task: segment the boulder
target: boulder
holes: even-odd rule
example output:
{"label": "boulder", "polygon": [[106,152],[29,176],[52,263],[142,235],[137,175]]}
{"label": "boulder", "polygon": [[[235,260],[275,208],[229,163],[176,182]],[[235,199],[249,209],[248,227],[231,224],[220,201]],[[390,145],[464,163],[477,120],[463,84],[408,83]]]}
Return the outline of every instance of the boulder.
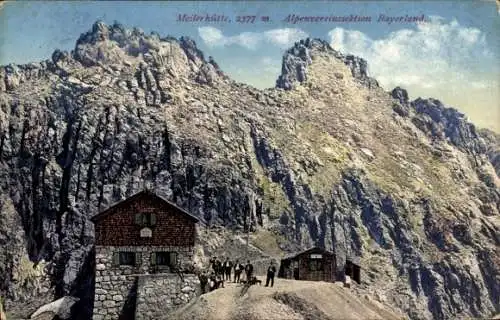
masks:
{"label": "boulder", "polygon": [[75,297],[69,296],[64,297],[43,306],[36,310],[30,317],[30,319],[40,319],[44,318],[49,314],[54,315],[52,316],[57,316],[61,319],[70,319],[71,315],[71,309],[74,304],[80,299]]}

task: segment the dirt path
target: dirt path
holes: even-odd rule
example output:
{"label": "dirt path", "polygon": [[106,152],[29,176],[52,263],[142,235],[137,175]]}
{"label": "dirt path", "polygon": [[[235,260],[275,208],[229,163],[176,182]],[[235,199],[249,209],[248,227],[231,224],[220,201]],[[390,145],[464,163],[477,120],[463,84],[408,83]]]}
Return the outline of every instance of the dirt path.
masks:
{"label": "dirt path", "polygon": [[185,306],[168,317],[168,319],[177,319],[238,320],[305,319],[309,320],[358,319],[373,319],[396,320],[405,318],[396,314],[381,304],[357,296],[349,289],[343,288],[341,284],[335,284],[323,282],[297,281],[278,279],[273,288],[258,285],[250,287],[244,295],[240,297],[243,286],[238,284],[228,283],[225,288],[216,290],[201,296],[191,303]]}

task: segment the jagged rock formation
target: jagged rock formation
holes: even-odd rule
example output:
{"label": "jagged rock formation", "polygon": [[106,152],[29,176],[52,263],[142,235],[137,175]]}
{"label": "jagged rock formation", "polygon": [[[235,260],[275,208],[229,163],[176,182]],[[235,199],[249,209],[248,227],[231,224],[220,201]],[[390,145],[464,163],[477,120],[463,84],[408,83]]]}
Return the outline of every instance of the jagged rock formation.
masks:
{"label": "jagged rock formation", "polygon": [[487,153],[491,163],[492,163],[498,176],[500,176],[500,135],[496,133],[486,129],[480,130],[480,135],[485,139],[486,143]]}
{"label": "jagged rock formation", "polygon": [[[275,89],[261,90],[231,81],[210,57],[207,61],[191,39],[162,38],[156,34],[146,35],[138,29],[128,30],[121,26],[96,23],[89,32],[80,37],[72,53],[56,51],[50,60],[21,66],[10,65],[0,68],[0,240],[7,253],[0,256],[1,294],[6,295],[12,305],[28,298],[33,286],[48,291],[44,276],[49,274],[55,298],[71,295],[80,298],[74,309],[80,319],[88,319],[93,297],[92,250],[93,228],[88,218],[113,203],[148,186],[209,223],[239,230],[249,228],[256,233],[261,248],[275,242],[281,251],[320,245],[337,251],[340,263],[344,255],[359,254],[365,270],[365,284],[359,289],[401,309],[413,319],[448,319],[471,316],[487,316],[500,311],[500,240],[499,229],[500,191],[496,157],[489,152],[498,141],[486,140],[461,114],[433,99],[409,101],[405,89],[397,88],[388,94],[368,74],[365,60],[340,54],[318,39],[299,41],[283,58],[283,70]],[[15,267],[23,256],[34,262],[47,261],[44,272],[21,285],[15,282]]]}
{"label": "jagged rock formation", "polygon": [[304,83],[307,79],[307,66],[312,64],[314,55],[310,55],[310,51],[328,52],[331,56],[341,60],[351,69],[352,76],[359,81],[369,87],[378,87],[379,85],[376,80],[368,76],[368,64],[364,59],[351,55],[345,55],[332,49],[328,43],[324,40],[307,38],[296,43],[293,47],[286,51],[283,57],[282,71],[276,83],[276,87],[288,90],[292,89],[295,84]]}

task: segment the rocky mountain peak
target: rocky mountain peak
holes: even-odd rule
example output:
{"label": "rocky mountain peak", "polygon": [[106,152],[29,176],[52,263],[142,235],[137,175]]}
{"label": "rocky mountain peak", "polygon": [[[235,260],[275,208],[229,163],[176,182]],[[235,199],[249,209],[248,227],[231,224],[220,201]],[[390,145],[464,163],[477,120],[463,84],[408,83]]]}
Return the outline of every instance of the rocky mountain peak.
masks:
{"label": "rocky mountain peak", "polygon": [[392,97],[399,101],[402,105],[407,105],[409,101],[409,98],[407,90],[404,89],[398,86],[399,87],[394,88],[391,92]]}
{"label": "rocky mountain peak", "polygon": [[[143,65],[142,70],[145,64],[150,67],[160,69],[170,69],[172,73],[192,78],[201,83],[211,83],[217,80],[227,79],[213,59],[206,61],[202,52],[198,49],[194,40],[188,37],[175,38],[171,36],[163,37],[154,32],[148,35],[138,28],[128,29],[116,22],[111,25],[107,25],[101,21],[96,21],[89,31],[80,36],[71,57],[86,67],[96,66],[129,65]],[[58,59],[66,56],[58,53],[54,57]]]}
{"label": "rocky mountain peak", "polygon": [[[480,137],[474,124],[470,123],[465,115],[454,108],[447,107],[439,100],[431,98],[427,99],[417,98],[409,104],[416,112],[419,116],[411,120],[418,128],[436,138],[447,139],[456,146],[473,154],[481,154],[486,152],[486,145],[483,139]],[[396,93],[393,90],[393,95]]]}
{"label": "rocky mountain peak", "polygon": [[342,61],[350,68],[353,77],[368,87],[379,87],[378,83],[375,79],[368,77],[368,65],[365,59],[352,55],[345,55],[334,49],[324,40],[313,38],[306,38],[295,43],[294,46],[287,50],[284,55],[282,61],[282,71],[276,83],[276,87],[288,90],[293,89],[296,85],[304,82],[308,79],[307,74],[307,67],[313,63],[313,58],[317,55],[322,55],[326,54]]}
{"label": "rocky mountain peak", "polygon": [[117,22],[109,26],[102,21],[98,20],[93,24],[91,29],[87,32],[80,35],[79,39],[77,41],[76,46],[84,44],[95,44],[103,41],[110,40],[115,41],[122,47],[128,42],[139,40],[139,38],[154,38],[154,33],[150,36],[144,34],[144,33],[140,28],[126,29],[124,26]]}

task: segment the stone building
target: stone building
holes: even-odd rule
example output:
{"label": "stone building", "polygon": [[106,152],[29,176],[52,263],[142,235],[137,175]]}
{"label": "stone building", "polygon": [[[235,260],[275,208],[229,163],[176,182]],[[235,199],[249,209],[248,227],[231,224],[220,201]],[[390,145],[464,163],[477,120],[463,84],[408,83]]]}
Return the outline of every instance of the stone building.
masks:
{"label": "stone building", "polygon": [[174,204],[149,191],[142,191],[110,207],[92,218],[95,226],[95,250],[96,254],[95,269],[95,291],[93,320],[115,319],[154,319],[188,302],[200,293],[199,282],[193,270],[193,259],[196,236],[197,218]]}

